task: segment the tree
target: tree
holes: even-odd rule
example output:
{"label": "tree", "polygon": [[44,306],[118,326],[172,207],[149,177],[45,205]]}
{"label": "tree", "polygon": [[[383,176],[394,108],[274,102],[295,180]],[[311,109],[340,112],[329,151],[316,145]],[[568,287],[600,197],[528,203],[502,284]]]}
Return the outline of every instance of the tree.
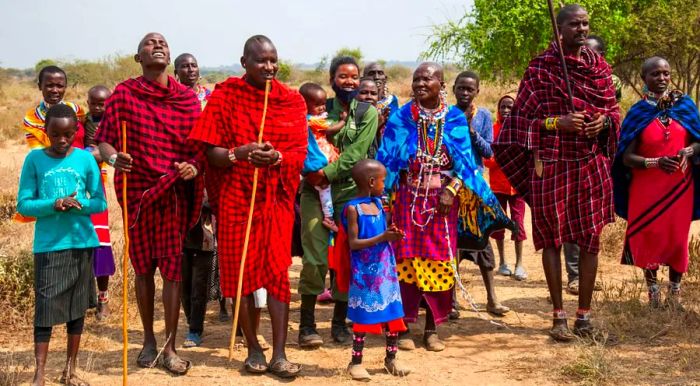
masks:
{"label": "tree", "polygon": [[334,57],[343,56],[350,56],[354,58],[359,63],[357,64],[361,64],[363,57],[363,55],[360,48],[358,48],[360,47],[354,48],[342,47],[344,48],[340,48],[335,54]]}
{"label": "tree", "polygon": [[277,79],[283,82],[288,82],[292,74],[293,68],[293,66],[288,62],[279,59],[278,64],[278,71],[276,75]]}
{"label": "tree", "polygon": [[[645,58],[658,54],[667,57],[672,64],[678,87],[697,98],[700,81],[700,57],[698,53],[700,45],[700,3],[696,0],[582,0],[578,2],[587,9],[591,18],[591,32],[602,37],[607,42],[607,59],[624,82],[640,91],[639,67]],[[473,8],[461,18],[433,27],[433,33],[428,39],[428,47],[422,56],[438,60],[456,60],[460,66],[476,69],[485,77],[508,82],[520,77],[531,59],[546,48],[552,37],[551,24],[545,0],[475,0]]]}
{"label": "tree", "polygon": [[54,65],[58,64],[54,60],[50,59],[41,59],[35,64],[34,68],[36,73],[38,74],[42,68],[46,67],[47,66]]}

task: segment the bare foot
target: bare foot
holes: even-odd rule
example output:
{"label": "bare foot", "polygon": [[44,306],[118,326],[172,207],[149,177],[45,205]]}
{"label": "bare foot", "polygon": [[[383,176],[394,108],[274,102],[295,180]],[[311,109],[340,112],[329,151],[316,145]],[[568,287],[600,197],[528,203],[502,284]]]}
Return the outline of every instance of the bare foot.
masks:
{"label": "bare foot", "polygon": [[38,370],[35,370],[34,376],[32,382],[32,386],[44,386],[45,384],[44,376],[44,372],[37,369]]}
{"label": "bare foot", "polygon": [[106,303],[98,303],[96,310],[96,318],[98,321],[102,321],[108,318],[110,314],[109,305],[109,303],[104,302]]}
{"label": "bare foot", "polygon": [[339,228],[338,227],[332,218],[324,218],[322,222],[323,226],[324,226],[334,232],[338,232]]}

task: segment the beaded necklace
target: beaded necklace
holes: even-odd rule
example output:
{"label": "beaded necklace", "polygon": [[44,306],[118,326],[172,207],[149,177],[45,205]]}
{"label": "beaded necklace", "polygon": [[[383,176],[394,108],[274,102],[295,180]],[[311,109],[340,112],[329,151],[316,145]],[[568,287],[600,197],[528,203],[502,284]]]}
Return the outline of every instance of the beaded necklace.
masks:
{"label": "beaded necklace", "polygon": [[[435,174],[440,172],[440,162],[442,158],[442,146],[446,113],[448,109],[446,103],[441,99],[440,104],[436,110],[429,110],[424,108],[416,101],[414,101],[413,108],[413,112],[414,118],[417,122],[418,138],[418,146],[416,154],[416,159],[420,165],[415,189],[413,193],[413,199],[411,205],[411,218],[413,224],[423,230],[432,220],[436,212],[436,207],[427,208],[427,200],[430,187],[429,183]],[[422,223],[416,220],[415,215],[417,198],[422,185],[425,185],[424,199],[419,212],[422,216],[428,214],[427,220]],[[430,140],[429,132],[432,125],[435,127],[435,135],[433,140]]]}

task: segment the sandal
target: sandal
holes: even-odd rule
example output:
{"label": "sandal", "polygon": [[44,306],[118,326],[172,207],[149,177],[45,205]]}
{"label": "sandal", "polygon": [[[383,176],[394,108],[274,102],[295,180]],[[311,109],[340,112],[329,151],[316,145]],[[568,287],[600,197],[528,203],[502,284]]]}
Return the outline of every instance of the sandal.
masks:
{"label": "sandal", "polygon": [[557,324],[552,327],[549,331],[550,337],[557,342],[569,342],[573,340],[574,336],[568,327],[566,323]]}
{"label": "sandal", "polygon": [[202,341],[201,335],[197,333],[189,332],[186,337],[182,345],[183,348],[189,348],[198,347],[201,345]]}
{"label": "sandal", "polygon": [[568,292],[573,295],[578,295],[579,293],[579,280],[577,279],[573,279],[575,280],[570,281],[567,286],[567,292]]}
{"label": "sandal", "polygon": [[64,385],[77,386],[89,386],[89,383],[79,377],[74,373],[69,377],[71,378],[66,378],[66,373],[64,372],[60,378],[58,382]]}
{"label": "sandal", "polygon": [[574,325],[573,334],[581,338],[588,340],[593,343],[599,343],[606,346],[611,346],[616,345],[620,342],[617,336],[608,332],[608,331],[595,327],[588,321],[581,321],[577,320]]}
{"label": "sandal", "polygon": [[137,365],[142,368],[154,368],[157,357],[157,351],[155,347],[148,347],[150,348],[143,347],[139,354],[137,358]]}
{"label": "sandal", "polygon": [[411,370],[410,368],[406,366],[401,362],[400,362],[395,358],[391,359],[385,358],[384,364],[385,366],[385,370],[390,374],[396,376],[402,377],[410,374]]}
{"label": "sandal", "polygon": [[245,369],[248,373],[255,374],[261,374],[265,373],[268,369],[267,362],[265,356],[262,352],[253,352],[245,359],[244,364]]}
{"label": "sandal", "polygon": [[166,370],[175,375],[184,375],[191,369],[192,365],[191,361],[188,361],[181,358],[176,354],[172,354],[169,356],[160,356],[160,363]]}
{"label": "sandal", "polygon": [[498,271],[497,271],[499,275],[506,276],[511,276],[512,274],[512,272],[510,268],[507,264],[503,264],[499,266]]}
{"label": "sandal", "polygon": [[301,369],[301,365],[293,363],[289,361],[285,358],[280,358],[270,362],[269,367],[269,371],[273,374],[281,378],[294,378],[300,373]]}
{"label": "sandal", "polygon": [[524,281],[527,279],[528,275],[523,266],[516,266],[515,271],[513,277],[518,281]]}
{"label": "sandal", "polygon": [[354,364],[350,363],[348,366],[347,371],[351,378],[356,381],[361,381],[366,382],[371,380],[371,377],[367,370],[364,368],[362,364]]}

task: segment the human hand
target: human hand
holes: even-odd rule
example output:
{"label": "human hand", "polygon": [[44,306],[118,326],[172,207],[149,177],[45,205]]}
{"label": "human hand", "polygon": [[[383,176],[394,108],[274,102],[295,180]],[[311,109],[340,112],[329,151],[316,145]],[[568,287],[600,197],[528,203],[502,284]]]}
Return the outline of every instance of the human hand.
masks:
{"label": "human hand", "polygon": [[75,198],[78,192],[73,192],[72,194],[66,197],[61,198],[57,199],[54,203],[54,210],[61,212],[64,212],[74,208],[78,210],[82,210],[82,205]]}
{"label": "human hand", "polygon": [[694,156],[694,150],[692,146],[690,146],[679,150],[677,157],[679,160],[680,166],[679,164],[680,168],[684,173],[688,165],[690,157]]}
{"label": "human hand", "polygon": [[182,180],[186,181],[190,180],[194,178],[198,175],[198,171],[195,166],[187,162],[180,162],[182,163],[175,162],[174,165],[178,170],[179,176]]}
{"label": "human hand", "polygon": [[383,234],[384,241],[395,241],[403,239],[405,237],[405,233],[401,230],[396,227],[396,225],[392,224],[388,227],[388,228]]}
{"label": "human hand", "polygon": [[592,116],[592,121],[584,123],[583,131],[585,136],[589,138],[593,138],[597,136],[604,128],[607,117],[599,113],[597,113]]}
{"label": "human hand", "polygon": [[130,154],[121,152],[116,153],[116,158],[112,166],[117,170],[127,173],[131,172],[133,164],[133,159]]}
{"label": "human hand", "polygon": [[446,189],[441,192],[439,199],[438,208],[438,213],[444,216],[448,214],[450,210],[454,203],[454,197],[453,193]]}
{"label": "human hand", "polygon": [[239,161],[244,160],[249,160],[250,156],[250,153],[261,148],[264,145],[254,142],[234,148],[235,159]]}
{"label": "human hand", "polygon": [[389,109],[387,108],[382,111],[381,110],[379,115],[378,113],[378,126],[380,127],[385,124],[389,117]]}
{"label": "human hand", "polygon": [[339,121],[346,121],[348,116],[348,113],[345,111],[341,111],[339,115]]}
{"label": "human hand", "polygon": [[318,170],[318,171],[310,173],[305,176],[305,181],[309,184],[313,186],[324,186],[329,184],[329,182],[323,170]]}
{"label": "human hand", "polygon": [[279,158],[279,152],[276,150],[274,148],[270,142],[266,142],[257,149],[250,152],[248,159],[254,166],[258,167],[262,167],[271,165],[275,163]]}
{"label": "human hand", "polygon": [[580,133],[584,126],[584,121],[585,117],[584,112],[573,112],[575,113],[570,113],[564,116],[559,117],[556,128],[564,132]]}
{"label": "human hand", "polygon": [[658,165],[661,170],[669,174],[675,173],[680,167],[680,162],[674,157],[663,156],[659,158]]}

